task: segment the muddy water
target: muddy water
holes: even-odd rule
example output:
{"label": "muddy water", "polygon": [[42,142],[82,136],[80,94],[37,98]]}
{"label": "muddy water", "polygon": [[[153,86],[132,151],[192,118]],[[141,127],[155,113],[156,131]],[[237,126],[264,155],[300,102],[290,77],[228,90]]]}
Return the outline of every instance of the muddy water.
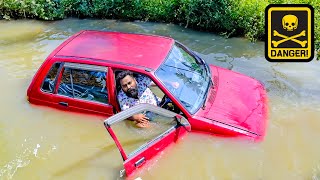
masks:
{"label": "muddy water", "polygon": [[173,37],[199,53],[207,62],[252,76],[264,83],[268,91],[270,112],[270,116],[266,139],[261,143],[255,144],[229,139],[223,139],[200,134],[191,133],[179,143],[165,151],[146,168],[136,174],[143,179],[274,179],[320,179],[320,62],[300,63],[269,63],[264,58],[264,44],[260,42],[253,44],[244,39],[238,38],[226,39],[209,33],[197,32],[169,24],[146,23],[138,22],[132,23],[107,20],[86,20],[68,19],[63,21],[43,22],[31,20],[7,21],[0,21],[0,80],[1,84],[0,107],[0,179],[119,179],[119,172],[122,168],[122,159],[102,123],[103,117],[92,116],[59,111],[49,108],[30,105],[26,99],[26,90],[35,72],[50,52],[64,40],[74,33],[82,29],[93,29],[158,34]]}

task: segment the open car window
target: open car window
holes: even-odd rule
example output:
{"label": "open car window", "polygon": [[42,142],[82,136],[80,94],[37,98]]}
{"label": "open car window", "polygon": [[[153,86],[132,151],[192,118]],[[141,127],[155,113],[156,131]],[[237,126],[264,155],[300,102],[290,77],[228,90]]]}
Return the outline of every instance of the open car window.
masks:
{"label": "open car window", "polygon": [[[133,76],[136,80],[138,88],[138,92],[139,101],[138,103],[144,103],[153,104],[179,114],[181,111],[178,106],[175,105],[169,97],[165,95],[165,94],[159,87],[152,79],[152,78],[147,75],[132,71],[133,75]],[[121,93],[121,84],[116,78],[123,70],[115,70],[116,88],[117,86],[117,100],[119,105],[119,109],[126,109],[136,104],[137,102],[132,100],[128,98],[124,98],[125,93]],[[155,99],[154,101],[150,96],[154,97]],[[147,79],[148,80],[143,80],[143,79]]]}
{"label": "open car window", "polygon": [[[139,104],[115,115],[105,120],[105,126],[111,136],[114,140],[119,150],[124,161],[124,167],[127,175],[129,175],[136,169],[140,167],[153,157],[171,144],[177,142],[186,132],[191,130],[189,122],[182,116],[162,108],[148,104]],[[148,128],[138,128],[133,121],[127,120],[131,115],[142,113],[146,115],[150,120]]]}

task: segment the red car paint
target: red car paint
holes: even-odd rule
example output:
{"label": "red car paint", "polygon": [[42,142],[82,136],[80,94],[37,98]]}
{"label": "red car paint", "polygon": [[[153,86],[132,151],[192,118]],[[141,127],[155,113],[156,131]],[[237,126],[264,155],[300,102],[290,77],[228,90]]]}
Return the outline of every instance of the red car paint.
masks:
{"label": "red car paint", "polygon": [[[229,136],[246,136],[251,137],[255,140],[262,140],[265,134],[268,113],[266,92],[261,83],[254,79],[229,70],[210,65],[213,80],[215,84],[210,89],[205,108],[192,115],[177,101],[163,85],[153,73],[165,59],[175,41],[171,38],[151,35],[134,34],[115,32],[91,31],[81,31],[71,37],[54,50],[44,62],[35,75],[28,89],[27,94],[28,98],[31,103],[53,107],[61,109],[87,113],[95,113],[110,116],[120,111],[115,94],[115,81],[113,71],[117,69],[126,69],[149,76],[159,87],[163,92],[169,96],[185,115],[194,130]],[[109,104],[107,105],[75,99],[67,97],[62,97],[56,94],[50,94],[43,92],[40,88],[42,83],[50,68],[56,62],[70,62],[103,66],[108,67],[107,85],[107,89],[109,96]],[[61,101],[67,101],[69,106],[67,107],[58,104]]]}
{"label": "red car paint", "polygon": [[[124,167],[126,171],[127,176],[129,176],[138,168],[142,167],[143,164],[139,164],[137,167],[135,164],[136,161],[137,163],[140,159],[144,158],[150,160],[155,156],[166,148],[173,143],[177,143],[178,139],[179,139],[188,132],[184,128],[180,128],[177,132],[168,134],[168,135],[148,148],[139,154],[133,157],[132,159],[124,161]],[[146,161],[142,162],[144,163],[148,162]]]}
{"label": "red car paint", "polygon": [[212,72],[212,78],[215,82],[214,88],[211,88],[205,109],[200,109],[192,118],[196,121],[202,119],[202,121],[211,121],[211,126],[204,124],[204,126],[199,123],[192,123],[192,120],[189,120],[194,130],[206,131],[211,128],[209,132],[221,134],[228,136],[235,136],[245,134],[252,137],[256,140],[262,140],[265,135],[266,121],[268,113],[266,91],[261,83],[247,76],[211,65],[210,67]]}
{"label": "red car paint", "polygon": [[169,38],[157,36],[133,34],[114,32],[102,33],[98,31],[83,31],[79,36],[75,38],[71,41],[58,52],[57,52],[56,56],[67,56],[87,58],[101,60],[105,61],[106,60],[119,63],[126,65],[132,65],[151,68],[156,70],[166,57],[172,46],[175,40]]}
{"label": "red car paint", "polygon": [[[126,176],[133,176],[135,171],[146,165],[151,162],[150,160],[165,149],[171,145],[178,142],[186,133],[191,131],[191,127],[187,120],[182,116],[155,106],[147,104],[139,104],[131,108],[121,112],[116,115],[111,117],[104,121],[105,126],[110,135],[114,139],[115,143],[119,150],[124,162],[123,164],[125,170]],[[137,109],[142,109],[150,111],[161,114],[167,117],[175,117],[175,119],[181,123],[174,125],[161,134],[157,137],[147,142],[141,146],[134,152],[128,155],[124,149],[112,128],[112,125],[118,123],[122,121],[126,121],[126,118],[134,114]],[[126,133],[121,131],[120,133]]]}
{"label": "red car paint", "polygon": [[[57,108],[63,110],[98,114],[109,117],[121,111],[116,97],[115,70],[128,70],[148,76],[173,102],[181,111],[190,124],[193,131],[203,132],[219,136],[232,137],[243,137],[257,141],[263,140],[265,136],[268,116],[267,95],[263,85],[258,81],[250,77],[225,69],[210,64],[211,77],[214,83],[209,89],[205,106],[193,114],[187,111],[181,103],[170,92],[154,73],[165,60],[175,42],[172,38],[150,35],[133,34],[116,32],[92,31],[85,30],[74,35],[57,47],[47,58],[38,70],[31,82],[27,92],[28,99],[30,103]],[[57,94],[57,88],[62,78],[62,73],[59,74],[56,80],[55,91],[51,93],[44,92],[41,88],[44,81],[50,69],[55,62],[93,65],[105,67],[107,73],[106,80],[106,89],[108,96],[108,103],[106,104],[68,97]],[[125,160],[127,157],[122,153],[125,169],[130,174],[136,167],[131,163],[137,161],[142,157],[152,157],[172,142],[177,140],[177,134],[173,133],[165,137],[162,141],[155,144],[147,151],[142,152],[130,162]],[[121,153],[121,146],[117,141],[116,137],[109,128],[110,135],[114,137],[114,139]],[[184,129],[180,133],[185,134]],[[58,73],[63,72],[63,68]]]}

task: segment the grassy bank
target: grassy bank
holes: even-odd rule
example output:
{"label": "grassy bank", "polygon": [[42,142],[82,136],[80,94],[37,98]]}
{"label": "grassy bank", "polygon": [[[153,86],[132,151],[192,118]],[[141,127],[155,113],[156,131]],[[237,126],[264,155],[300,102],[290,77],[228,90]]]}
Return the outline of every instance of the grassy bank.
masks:
{"label": "grassy bank", "polygon": [[222,34],[227,37],[238,36],[244,36],[252,40],[258,39],[263,40],[265,36],[264,27],[264,11],[266,6],[271,3],[277,3],[284,4],[288,3],[301,4],[309,4],[313,6],[315,10],[315,31],[316,47],[319,59],[320,55],[320,0],[18,0],[0,0],[0,16],[6,19],[15,18],[33,18],[45,20],[53,20],[62,19],[66,17],[75,16],[81,18],[91,17],[98,18],[106,18],[130,20],[155,21],[160,22],[169,22],[179,24],[183,26],[199,30],[214,32]]}

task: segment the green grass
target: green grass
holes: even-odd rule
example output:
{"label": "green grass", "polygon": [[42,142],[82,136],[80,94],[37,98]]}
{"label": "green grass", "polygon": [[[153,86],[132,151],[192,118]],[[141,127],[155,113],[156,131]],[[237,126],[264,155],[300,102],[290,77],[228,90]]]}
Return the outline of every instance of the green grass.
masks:
{"label": "green grass", "polygon": [[72,16],[82,18],[90,17],[99,18],[119,19],[128,20],[136,20],[175,23],[187,27],[199,30],[219,33],[227,37],[240,36],[246,37],[252,41],[259,40],[264,40],[265,36],[264,26],[265,16],[264,12],[267,5],[272,3],[281,4],[309,4],[313,6],[315,10],[315,46],[318,53],[318,58],[320,58],[320,0],[0,0],[0,18],[8,19],[13,18],[32,18],[44,20],[54,20],[61,19]]}

